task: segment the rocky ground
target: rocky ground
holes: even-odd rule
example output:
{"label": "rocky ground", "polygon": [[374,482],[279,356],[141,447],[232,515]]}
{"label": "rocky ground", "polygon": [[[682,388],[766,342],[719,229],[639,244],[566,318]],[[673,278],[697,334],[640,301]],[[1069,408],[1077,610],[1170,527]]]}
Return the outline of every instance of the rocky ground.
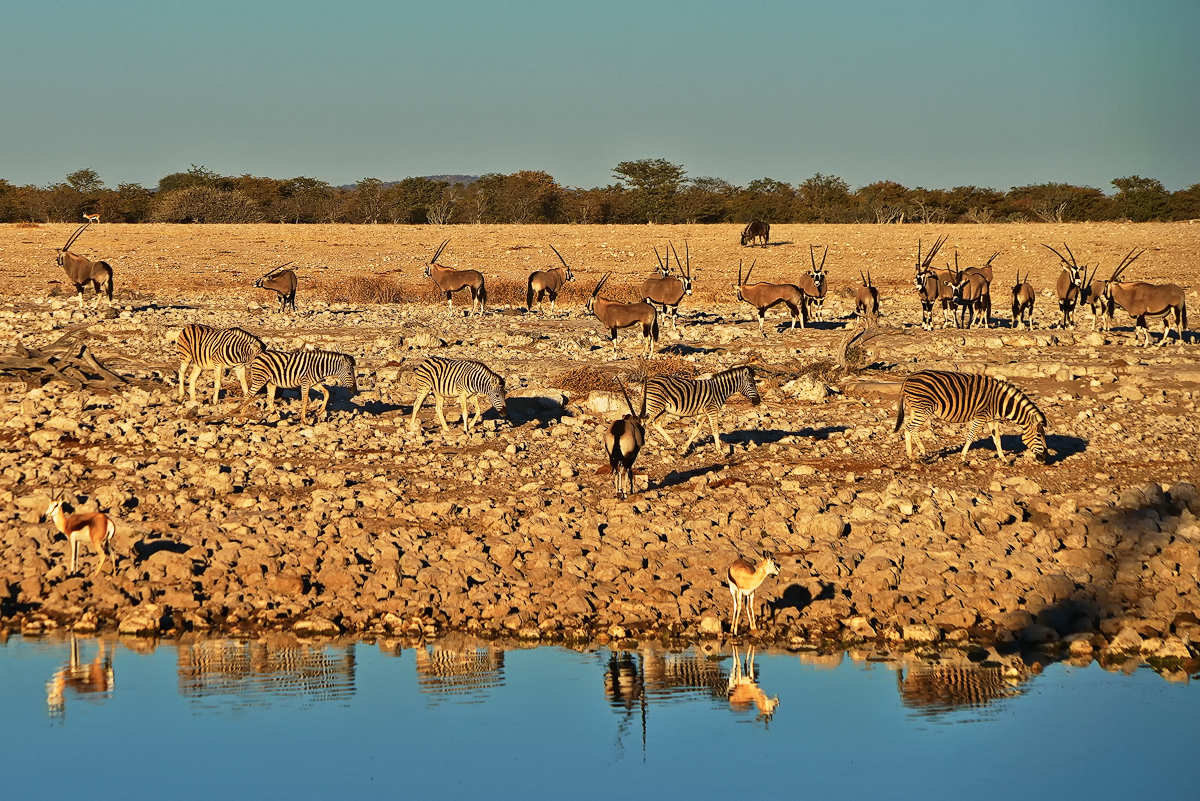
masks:
{"label": "rocky ground", "polygon": [[[1127,320],[1114,332],[1050,328],[1057,259],[1037,244],[1067,240],[1079,257],[1115,264],[1135,243],[1150,247],[1135,277],[1189,283],[1200,227],[1183,225],[1040,226],[775,226],[772,248],[741,249],[734,227],[475,227],[450,229],[336,226],[100,226],[101,249],[117,270],[115,317],[78,306],[64,291],[47,247],[61,245],[71,227],[0,228],[0,269],[10,294],[0,298],[0,335],[12,346],[40,349],[68,334],[132,383],[113,390],[0,378],[0,515],[0,622],[27,632],[117,626],[129,633],[287,629],[303,634],[469,632],[533,640],[715,637],[727,631],[730,605],[723,575],[732,559],[777,553],[782,572],[762,585],[763,640],[807,649],[856,642],[1029,645],[1076,655],[1139,655],[1191,665],[1200,647],[1200,524],[1196,453],[1200,355],[1194,342],[1162,348],[1133,348]],[[295,397],[268,416],[261,399],[243,421],[236,380],[218,407],[211,404],[211,373],[202,377],[197,404],[178,400],[172,336],[188,322],[249,328],[279,350],[311,344],[355,354],[362,391],[354,398],[337,389],[325,420],[302,426]],[[755,408],[739,395],[721,414],[723,454],[706,435],[684,455],[651,438],[638,463],[639,493],[616,500],[598,437],[623,404],[601,386],[608,375],[636,383],[653,371],[703,375],[752,359],[761,366],[764,403]],[[1001,374],[1027,391],[1049,418],[1051,464],[1043,467],[1024,453],[1017,428],[1005,428],[1003,461],[986,440],[961,459],[961,427],[936,424],[929,458],[910,464],[893,429],[898,381],[927,367]],[[909,280],[915,239],[947,232],[971,259],[1005,248],[996,268],[1032,268],[1039,295],[1038,328],[923,332]],[[623,333],[617,355],[579,307],[602,270],[628,293],[653,262],[650,245],[688,238],[699,280],[678,333],[664,327],[663,353],[649,363],[638,359],[636,337]],[[427,354],[481,358],[508,379],[510,421],[487,414],[480,431],[441,433],[429,404],[411,434],[412,367]],[[758,258],[763,279],[782,280],[808,263],[808,242],[830,244],[828,320],[793,333],[774,315],[764,342],[747,307],[730,302],[738,258]],[[93,577],[90,551],[79,575],[68,575],[68,544],[42,516],[51,494],[62,490],[77,510],[103,509],[117,521],[116,563]],[[482,318],[449,317],[419,274],[430,252],[444,235],[454,237],[442,262],[494,275],[491,312]],[[883,294],[882,330],[838,370],[837,351],[854,323],[845,289],[868,265]],[[582,275],[560,300],[558,317],[524,313],[523,274],[556,262],[544,243],[553,241]],[[248,281],[287,259],[300,261],[299,315],[275,315]],[[993,315],[1007,323],[1007,279],[997,278]],[[691,423],[675,423],[681,442]]]}

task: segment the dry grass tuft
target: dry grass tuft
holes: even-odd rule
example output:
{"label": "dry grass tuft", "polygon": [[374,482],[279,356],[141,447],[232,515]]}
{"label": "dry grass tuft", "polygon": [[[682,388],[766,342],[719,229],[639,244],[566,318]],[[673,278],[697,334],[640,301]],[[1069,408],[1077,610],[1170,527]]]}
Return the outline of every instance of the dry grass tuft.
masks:
{"label": "dry grass tuft", "polygon": [[641,359],[632,371],[627,374],[626,380],[635,383],[643,383],[651,377],[664,375],[694,378],[699,372],[695,364],[679,356],[662,356],[655,359]]}
{"label": "dry grass tuft", "polygon": [[387,304],[416,302],[423,299],[417,297],[410,288],[392,278],[383,276],[352,276],[339,280],[317,279],[308,282],[305,293],[328,303],[375,304]]}
{"label": "dry grass tuft", "polygon": [[30,221],[22,221],[15,224],[14,228],[27,229],[36,229],[41,227],[38,223]]}
{"label": "dry grass tuft", "polygon": [[560,374],[550,381],[550,386],[571,393],[585,394],[597,390],[608,390],[617,388],[611,373],[589,365],[568,370]]}

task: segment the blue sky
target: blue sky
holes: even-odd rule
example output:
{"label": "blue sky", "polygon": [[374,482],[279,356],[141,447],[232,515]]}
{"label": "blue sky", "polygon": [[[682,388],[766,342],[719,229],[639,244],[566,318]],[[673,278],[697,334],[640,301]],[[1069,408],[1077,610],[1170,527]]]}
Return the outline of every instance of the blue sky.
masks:
{"label": "blue sky", "polygon": [[591,187],[613,182],[611,170],[619,161],[659,157],[684,166],[691,177],[715,176],[740,185],[764,176],[796,184],[817,172],[840,176],[856,187],[879,179],[942,189],[967,184],[999,188],[1051,181],[1111,188],[1111,179],[1134,174],[1161,179],[1173,191],[1200,180],[1200,2],[868,2],[549,2],[443,2],[87,0],[5,0],[0,6],[0,179],[46,185],[81,167],[94,167],[108,185],[134,181],[146,185],[195,163],[224,174],[316,177],[334,184],[417,175],[545,170],[565,185]]}

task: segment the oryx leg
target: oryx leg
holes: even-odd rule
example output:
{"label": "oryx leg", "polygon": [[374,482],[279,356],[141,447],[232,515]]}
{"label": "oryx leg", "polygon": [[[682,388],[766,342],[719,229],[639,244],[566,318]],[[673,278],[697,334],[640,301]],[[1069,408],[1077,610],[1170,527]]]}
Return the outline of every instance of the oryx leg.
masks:
{"label": "oryx leg", "polygon": [[760,334],[765,340],[766,336],[764,329],[765,309],[759,309],[758,312],[758,319],[760,331]]}
{"label": "oryx leg", "polygon": [[418,393],[413,408],[413,412],[409,427],[411,432],[418,430],[418,414],[424,402],[431,390],[423,387],[417,391]]}
{"label": "oryx leg", "polygon": [[452,292],[447,291],[446,294],[448,306],[448,316],[453,316]]}
{"label": "oryx leg", "polygon": [[614,356],[617,351],[617,328],[613,327],[610,331],[610,340],[612,345]]}

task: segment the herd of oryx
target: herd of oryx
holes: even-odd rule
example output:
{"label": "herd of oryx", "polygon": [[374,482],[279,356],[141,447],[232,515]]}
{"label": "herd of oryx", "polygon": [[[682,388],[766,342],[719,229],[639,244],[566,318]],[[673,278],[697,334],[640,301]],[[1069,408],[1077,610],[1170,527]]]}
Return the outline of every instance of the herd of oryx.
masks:
{"label": "herd of oryx", "polygon": [[[319,415],[329,402],[329,386],[358,387],[353,356],[308,348],[286,354],[269,350],[261,340],[240,328],[218,329],[189,324],[176,341],[180,357],[179,394],[183,398],[186,368],[191,365],[191,397],[194,402],[196,378],[203,368],[215,371],[215,403],[223,370],[234,367],[243,389],[242,413],[264,387],[272,406],[276,389],[300,389],[302,400],[301,420],[307,421],[309,389],[322,393]],[[632,491],[631,466],[645,439],[644,425],[652,425],[668,444],[675,445],[658,420],[666,413],[698,420],[685,450],[708,420],[716,450],[721,451],[716,415],[729,396],[740,391],[755,404],[760,401],[752,368],[743,365],[702,381],[655,377],[645,387],[640,413],[625,392],[629,413],[611,427],[604,439],[619,495]],[[905,381],[896,430],[903,428],[910,458],[914,434],[934,416],[970,425],[965,453],[980,426],[989,423],[999,452],[998,420],[1007,419],[1025,426],[1025,443],[1038,458],[1045,457],[1045,418],[1019,390],[991,379],[963,382],[954,375],[926,373]],[[1056,285],[1062,327],[1074,325],[1074,311],[1081,305],[1090,306],[1096,320],[1107,329],[1118,306],[1135,320],[1135,342],[1152,342],[1148,321],[1161,320],[1165,345],[1173,326],[1181,343],[1187,326],[1185,292],[1181,287],[1120,280],[1142,253],[1129,252],[1107,280],[1097,280],[1064,243],[1063,252],[1046,245],[1061,261],[1063,271]],[[671,243],[658,258],[658,273],[640,284],[641,301],[623,302],[601,295],[611,274],[601,276],[584,305],[587,314],[596,316],[608,334],[615,353],[619,329],[639,328],[645,357],[654,354],[659,337],[659,314],[667,314],[675,328],[680,303],[692,293],[694,276],[687,242],[683,260]],[[914,283],[925,329],[934,328],[934,306],[941,304],[944,326],[991,326],[991,290],[996,252],[982,265],[966,267],[935,267],[934,260],[947,240],[941,236],[927,249],[918,241]],[[469,432],[482,416],[480,397],[502,415],[506,414],[504,379],[481,362],[433,357],[416,370],[418,391],[410,425],[415,431],[422,402],[432,393],[443,430],[449,429],[442,410],[445,398],[458,399],[464,430]],[[750,282],[757,260],[744,272],[740,263],[734,295],[755,308],[762,336],[766,311],[782,303],[790,312],[792,328],[808,326],[811,316],[820,316],[828,288],[825,270],[828,247],[817,260],[817,247],[809,246],[811,269],[794,283]],[[459,270],[439,264],[449,239],[440,244],[424,269],[453,310],[453,295],[466,289],[472,301],[468,315],[486,312],[486,276],[477,270]],[[86,282],[113,297],[113,270],[105,261],[93,262],[68,251],[90,221],[74,232],[56,258],[77,288],[81,305]],[[562,266],[533,272],[527,281],[526,304],[530,312],[548,296],[553,313],[558,295],[576,276],[568,261],[552,246]],[[285,263],[257,280],[255,286],[276,292],[280,310],[295,310],[297,276]],[[1027,279],[1017,276],[1012,289],[1012,327],[1031,326],[1037,293]],[[880,294],[867,270],[854,290],[856,316],[873,327],[880,311]],[[756,222],[745,227],[740,243],[768,245],[769,225]],[[475,419],[468,418],[467,400],[475,401]]]}

